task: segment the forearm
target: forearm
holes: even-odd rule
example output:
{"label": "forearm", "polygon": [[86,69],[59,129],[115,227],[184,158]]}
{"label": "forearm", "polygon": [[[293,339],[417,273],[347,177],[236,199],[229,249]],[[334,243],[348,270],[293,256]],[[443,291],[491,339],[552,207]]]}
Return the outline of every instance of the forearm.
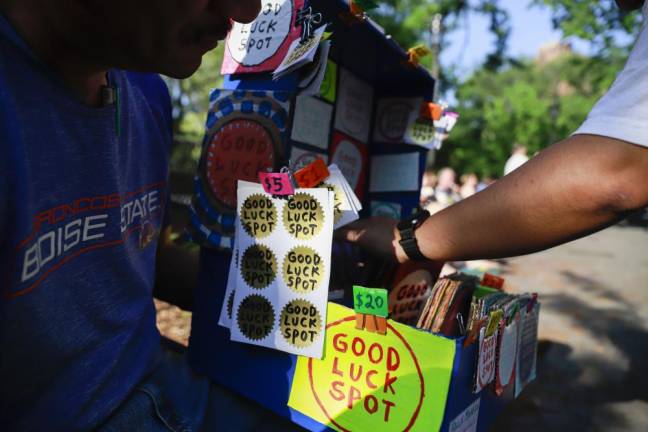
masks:
{"label": "forearm", "polygon": [[551,147],[508,176],[500,180],[485,190],[431,217],[416,233],[422,252],[429,258],[442,261],[513,256],[534,252],[572,240],[607,226],[620,218],[629,210],[648,204],[648,149],[615,140],[589,135],[578,135]]}

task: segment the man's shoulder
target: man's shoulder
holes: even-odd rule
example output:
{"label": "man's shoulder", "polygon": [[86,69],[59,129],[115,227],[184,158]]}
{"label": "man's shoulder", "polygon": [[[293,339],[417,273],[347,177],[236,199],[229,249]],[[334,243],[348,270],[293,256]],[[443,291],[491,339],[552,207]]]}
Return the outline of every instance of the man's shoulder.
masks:
{"label": "man's shoulder", "polygon": [[162,122],[169,132],[171,132],[172,118],[172,110],[170,97],[167,86],[162,78],[157,73],[147,73],[128,71],[123,71],[125,78],[135,91],[139,95],[143,97],[149,107]]}

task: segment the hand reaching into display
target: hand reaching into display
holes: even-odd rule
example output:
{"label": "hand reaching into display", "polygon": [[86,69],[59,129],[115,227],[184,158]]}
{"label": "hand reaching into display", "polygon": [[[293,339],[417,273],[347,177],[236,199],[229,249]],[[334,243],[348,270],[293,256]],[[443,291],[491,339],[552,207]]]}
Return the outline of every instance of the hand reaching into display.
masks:
{"label": "hand reaching into display", "polygon": [[367,219],[361,219],[340,228],[335,233],[335,238],[339,240],[344,240],[356,244],[369,253],[378,257],[397,261],[401,263],[408,261],[408,258],[399,243],[400,237],[396,227],[397,223],[394,219],[383,217],[374,217]]}

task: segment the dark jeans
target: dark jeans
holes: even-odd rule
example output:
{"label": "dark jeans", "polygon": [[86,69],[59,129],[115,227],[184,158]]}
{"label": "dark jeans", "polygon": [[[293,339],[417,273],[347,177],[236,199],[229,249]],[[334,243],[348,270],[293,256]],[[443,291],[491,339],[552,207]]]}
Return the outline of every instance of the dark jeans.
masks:
{"label": "dark jeans", "polygon": [[164,349],[160,355],[159,364],[151,375],[141,383],[104,424],[98,431],[135,431],[139,432],[162,431],[296,431],[303,430],[285,419],[246,399],[204,378],[193,373],[187,364],[185,356]]}

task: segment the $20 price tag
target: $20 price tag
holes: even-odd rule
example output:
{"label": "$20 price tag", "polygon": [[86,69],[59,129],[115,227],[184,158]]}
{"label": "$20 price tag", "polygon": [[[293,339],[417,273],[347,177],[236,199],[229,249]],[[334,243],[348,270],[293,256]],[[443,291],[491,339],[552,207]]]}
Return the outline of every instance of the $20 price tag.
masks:
{"label": "$20 price tag", "polygon": [[289,173],[283,172],[276,173],[268,172],[259,172],[259,179],[266,193],[276,196],[294,195],[294,189]]}
{"label": "$20 price tag", "polygon": [[370,288],[354,285],[353,287],[354,303],[354,309],[356,313],[372,315],[386,318],[388,315],[388,293],[386,289],[380,288]]}

